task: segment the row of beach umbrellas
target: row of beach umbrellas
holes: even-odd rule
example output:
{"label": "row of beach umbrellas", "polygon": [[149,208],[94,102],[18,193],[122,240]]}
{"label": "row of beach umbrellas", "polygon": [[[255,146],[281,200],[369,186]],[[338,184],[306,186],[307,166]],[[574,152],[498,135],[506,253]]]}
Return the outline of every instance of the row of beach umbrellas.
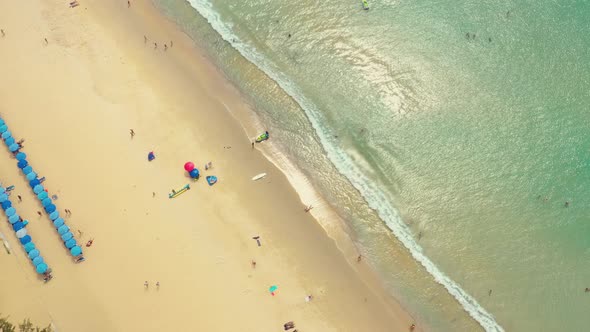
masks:
{"label": "row of beach umbrellas", "polygon": [[8,141],[12,136],[7,127],[4,121],[0,118],[0,134],[6,144],[11,152],[14,153],[17,160],[17,165],[29,182],[30,186],[47,213],[67,249],[69,250],[71,255],[75,257],[78,257],[82,255],[82,248],[77,243],[70,229],[65,223],[64,219],[60,217],[56,206],[41,183],[41,180],[39,180],[38,175],[29,164],[25,153],[19,151],[20,147],[16,142],[18,148],[14,149],[12,144],[8,145],[15,139]]}
{"label": "row of beach umbrellas", "polygon": [[6,189],[0,186],[0,205],[4,211],[16,235],[38,273],[42,274],[48,271],[48,267],[36,246],[32,240],[31,236],[27,234],[26,225],[29,222],[23,221],[21,217],[19,216],[8,197]]}

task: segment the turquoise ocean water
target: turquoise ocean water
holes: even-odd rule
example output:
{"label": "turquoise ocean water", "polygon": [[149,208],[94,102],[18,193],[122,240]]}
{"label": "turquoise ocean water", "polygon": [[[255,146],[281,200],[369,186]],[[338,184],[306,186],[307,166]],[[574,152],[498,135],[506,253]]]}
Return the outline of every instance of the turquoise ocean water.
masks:
{"label": "turquoise ocean water", "polygon": [[363,12],[360,1],[210,0],[153,0],[160,9],[185,29],[254,105],[258,118],[271,133],[273,143],[305,175],[348,225],[363,254],[370,258],[391,292],[422,322],[435,331],[582,331],[590,329],[590,295],[583,290],[590,282],[590,1],[489,1],[370,1],[371,9]]}

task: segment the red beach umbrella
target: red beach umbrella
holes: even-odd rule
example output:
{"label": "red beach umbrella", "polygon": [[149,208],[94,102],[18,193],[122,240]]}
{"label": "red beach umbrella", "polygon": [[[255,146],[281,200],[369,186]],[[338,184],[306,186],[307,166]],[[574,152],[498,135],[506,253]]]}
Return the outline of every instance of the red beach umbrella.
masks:
{"label": "red beach umbrella", "polygon": [[191,172],[195,167],[193,163],[189,161],[185,163],[184,168],[187,172]]}

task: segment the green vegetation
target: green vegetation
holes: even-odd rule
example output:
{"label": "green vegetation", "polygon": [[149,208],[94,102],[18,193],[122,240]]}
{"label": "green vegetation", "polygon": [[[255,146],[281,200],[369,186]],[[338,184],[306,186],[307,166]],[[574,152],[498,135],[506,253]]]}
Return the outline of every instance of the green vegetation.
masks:
{"label": "green vegetation", "polygon": [[22,323],[18,325],[18,330],[13,324],[8,321],[8,317],[4,317],[0,316],[0,332],[53,332],[50,326],[43,328],[36,327],[31,323],[29,319],[25,319]]}

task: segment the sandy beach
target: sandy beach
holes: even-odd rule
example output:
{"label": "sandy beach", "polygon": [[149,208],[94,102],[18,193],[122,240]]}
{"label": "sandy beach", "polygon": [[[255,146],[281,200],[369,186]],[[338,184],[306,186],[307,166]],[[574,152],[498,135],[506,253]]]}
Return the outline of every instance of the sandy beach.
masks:
{"label": "sandy beach", "polygon": [[[19,214],[31,221],[27,228],[55,276],[46,284],[39,279],[3,214],[0,229],[12,247],[12,255],[0,250],[0,313],[18,322],[27,317],[40,326],[52,323],[58,331],[281,331],[285,322],[294,321],[297,331],[407,331],[414,320],[367,272],[368,268],[343,255],[305,208],[283,174],[252,147],[241,126],[225,109],[246,110],[248,105],[187,36],[148,3],[107,0],[80,1],[80,6],[70,8],[67,1],[52,3],[35,0],[0,3],[0,27],[6,34],[0,38],[0,113],[16,139],[25,138],[23,151],[51,194],[59,195],[56,204],[63,217],[65,208],[73,212],[66,220],[81,243],[94,239],[92,247],[84,249],[86,262],[75,264],[46,215],[36,215],[42,208],[16,166],[16,161],[3,144],[0,153],[0,183],[16,186],[11,198]],[[195,183],[183,171],[185,161],[195,162],[203,176]],[[191,191],[169,200],[168,192],[190,183]],[[216,175],[220,182],[208,187],[205,175]],[[267,177],[253,183],[252,176],[266,171]],[[148,163],[147,154],[153,150],[157,159]],[[274,297],[268,292],[271,285],[279,286]],[[207,171],[202,167],[211,160],[213,168]],[[310,302],[305,302],[306,295],[314,295]],[[17,203],[16,194],[23,197],[22,203]],[[260,247],[253,237],[260,236]]]}

